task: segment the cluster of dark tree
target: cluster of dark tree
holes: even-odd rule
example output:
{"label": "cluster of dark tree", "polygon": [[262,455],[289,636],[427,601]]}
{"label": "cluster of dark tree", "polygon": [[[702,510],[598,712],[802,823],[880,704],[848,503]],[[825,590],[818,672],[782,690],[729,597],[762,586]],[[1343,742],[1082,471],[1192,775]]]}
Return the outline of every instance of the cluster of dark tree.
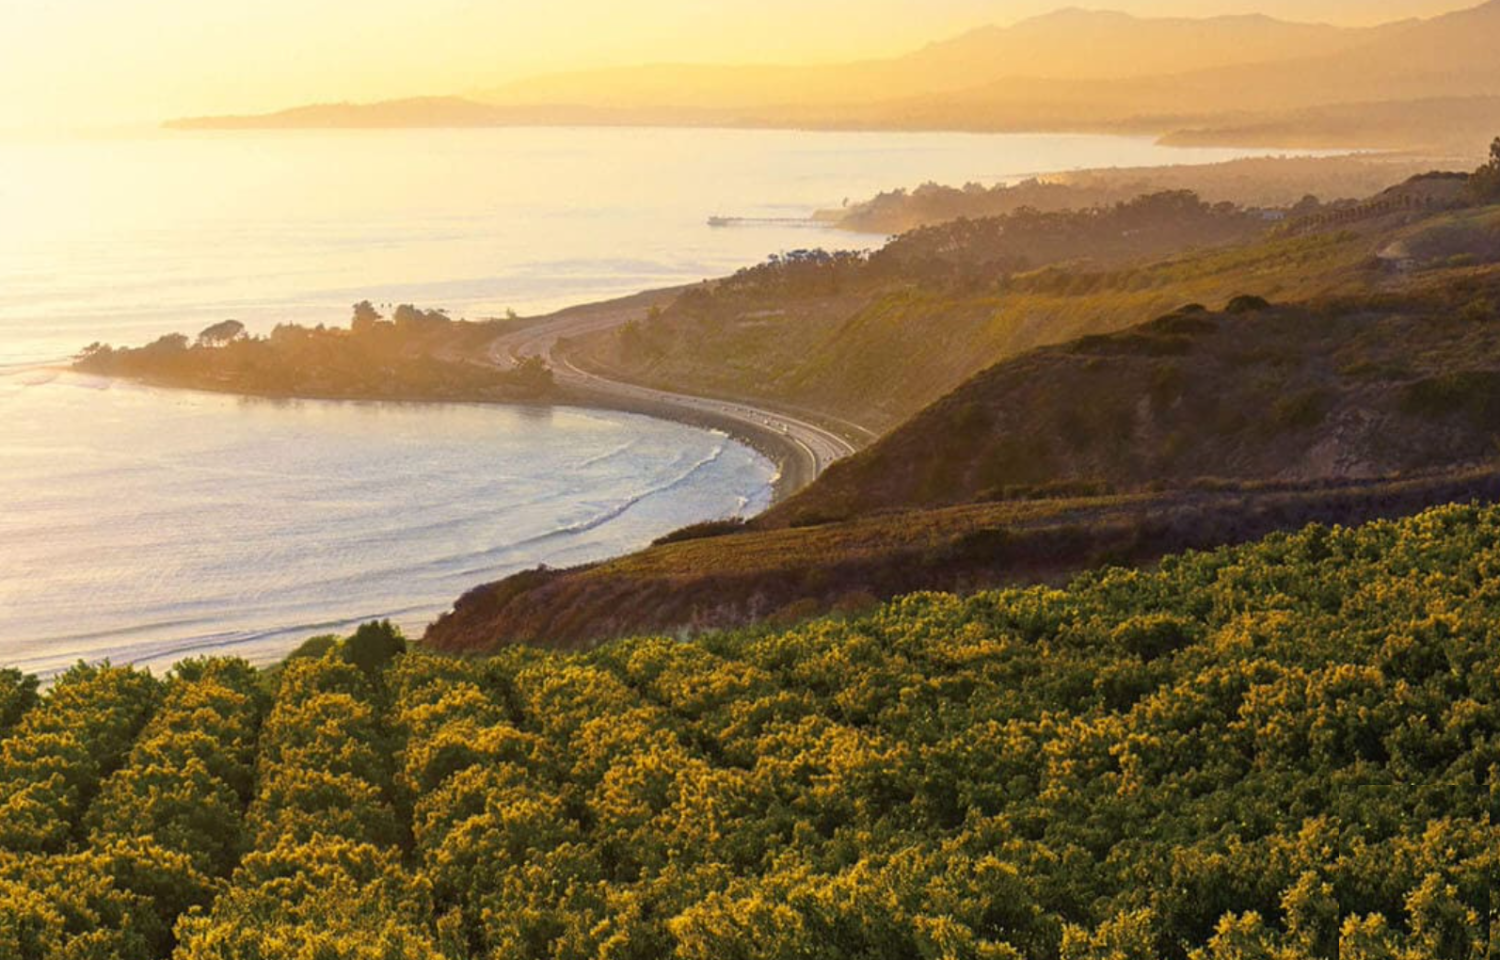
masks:
{"label": "cluster of dark tree", "polygon": [[[893,280],[940,286],[994,284],[1017,274],[1067,262],[1085,261],[1111,268],[1196,247],[1218,246],[1248,240],[1264,233],[1271,225],[1259,215],[1229,203],[1209,204],[1190,191],[1166,191],[1110,205],[1077,210],[1040,211],[1026,206],[1000,216],[958,219],[905,232],[874,252],[799,250],[769,258],[768,262],[740,271],[713,287],[696,287],[681,298],[678,305],[689,310],[709,308],[715,298],[807,298],[835,296]],[[1323,208],[1318,199],[1310,197],[1293,209],[1308,212]]]}
{"label": "cluster of dark tree", "polygon": [[305,641],[286,658],[288,662],[300,659],[318,659],[331,655],[360,668],[372,676],[376,676],[397,656],[407,652],[407,643],[401,631],[387,620],[364,623],[349,637],[343,638],[333,634],[318,635]]}
{"label": "cluster of dark tree", "polygon": [[1104,189],[1088,188],[1029,179],[1015,184],[999,183],[989,187],[971,181],[960,188],[928,182],[910,190],[903,188],[880,193],[870,199],[839,211],[839,225],[855,229],[876,229],[893,225],[898,232],[918,226],[965,218],[973,219],[1005,215],[1021,208],[1048,211],[1086,208],[1127,200],[1142,191],[1131,193],[1128,185]]}
{"label": "cluster of dark tree", "polygon": [[1192,191],[1166,191],[1107,206],[1046,212],[1024,207],[1002,216],[973,219],[966,218],[913,230],[894,239],[880,254],[920,273],[940,272],[943,267],[986,266],[993,272],[1016,272],[1070,260],[1090,260],[1107,264],[1138,260],[1192,247],[1220,245],[1249,239],[1265,231],[1267,221],[1230,203],[1208,204]]}
{"label": "cluster of dark tree", "polygon": [[[729,296],[784,297],[793,298],[835,296],[867,279],[869,274],[870,256],[863,252],[808,249],[773,255],[764,263],[738,271],[718,284],[718,291]],[[695,287],[686,292],[684,305],[690,306],[712,296],[708,287]]]}
{"label": "cluster of dark tree", "polygon": [[544,396],[553,388],[553,375],[543,360],[532,358],[509,372],[456,359],[478,350],[492,333],[486,324],[450,320],[442,311],[424,311],[409,305],[397,306],[388,321],[368,301],[355,305],[349,329],[281,324],[266,337],[249,336],[240,322],[230,320],[205,328],[194,341],[181,334],[166,335],[144,347],[116,349],[96,342],[77,358],[76,368],[91,373],[142,378],[175,385],[272,395],[396,399],[530,399]]}
{"label": "cluster of dark tree", "polygon": [[1366,176],[1339,177],[1337,170],[1354,173],[1349,160],[1323,161],[1324,167],[1307,166],[1305,161],[1265,158],[1210,167],[1170,168],[1165,170],[1094,172],[1060,182],[1031,179],[1012,184],[1000,183],[990,187],[971,182],[960,188],[929,182],[911,190],[902,189],[881,193],[867,201],[819,215],[844,228],[876,233],[896,234],[953,220],[1003,217],[1023,210],[1044,213],[1108,208],[1144,196],[1173,191],[1191,190],[1213,193],[1240,206],[1253,207],[1257,217],[1278,213],[1293,217],[1355,202],[1345,191],[1326,204],[1314,194],[1304,192],[1299,200],[1290,200],[1295,191],[1309,188],[1354,189],[1356,197],[1386,187],[1390,173],[1365,169]]}
{"label": "cluster of dark tree", "polygon": [[1483,960],[1500,842],[1492,816],[1500,788],[1500,653],[1492,639],[1500,602],[1500,509],[1456,506],[1356,530],[1316,527],[1242,548],[1168,559],[1153,571],[1117,569],[1086,576],[1067,588],[908,597],[861,619],[682,640],[635,640],[572,656],[518,647],[490,660],[445,659],[390,647],[364,670],[339,646],[270,674],[270,712],[242,663],[190,663],[161,683],[131,670],[74,670],[22,713],[0,743],[0,957],[31,958],[515,958],[1098,960]]}

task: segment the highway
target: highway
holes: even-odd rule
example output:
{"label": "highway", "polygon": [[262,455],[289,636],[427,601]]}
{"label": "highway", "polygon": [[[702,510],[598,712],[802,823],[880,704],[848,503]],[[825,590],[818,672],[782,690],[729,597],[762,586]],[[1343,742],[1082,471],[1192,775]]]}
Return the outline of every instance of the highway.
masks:
{"label": "highway", "polygon": [[[486,362],[507,370],[525,358],[540,357],[550,365],[558,385],[584,403],[646,414],[719,429],[747,442],[778,461],[782,471],[777,484],[778,500],[808,485],[831,464],[854,453],[858,445],[847,436],[802,417],[741,402],[681,394],[610,379],[580,368],[558,350],[558,341],[603,330],[640,318],[651,305],[650,294],[618,301],[575,308],[545,317],[496,338],[488,344]],[[862,444],[872,441],[876,435],[850,422],[839,425]]]}

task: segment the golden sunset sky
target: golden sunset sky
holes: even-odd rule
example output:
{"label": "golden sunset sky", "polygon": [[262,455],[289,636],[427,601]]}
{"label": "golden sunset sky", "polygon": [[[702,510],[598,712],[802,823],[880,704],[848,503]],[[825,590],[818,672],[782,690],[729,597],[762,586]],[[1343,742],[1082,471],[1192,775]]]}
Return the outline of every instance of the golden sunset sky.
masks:
{"label": "golden sunset sky", "polygon": [[[1008,23],[1067,4],[1044,0],[479,0],[0,0],[0,129],[148,123],[181,115],[272,110],[296,104],[464,92],[539,73],[657,61],[788,63],[834,61],[900,53],[979,25]],[[1151,16],[1259,12],[1291,19],[1363,24],[1475,6],[1479,0],[1107,0],[1089,6]]]}

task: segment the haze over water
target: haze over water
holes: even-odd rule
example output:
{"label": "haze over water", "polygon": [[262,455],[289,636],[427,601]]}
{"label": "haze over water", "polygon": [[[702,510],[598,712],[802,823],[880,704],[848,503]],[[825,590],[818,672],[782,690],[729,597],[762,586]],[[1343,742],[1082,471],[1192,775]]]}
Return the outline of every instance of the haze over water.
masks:
{"label": "haze over water", "polygon": [[0,663],[47,674],[80,657],[164,666],[183,656],[218,650],[270,661],[309,635],[388,615],[415,632],[468,587],[541,562],[563,567],[628,551],[685,524],[764,508],[775,469],[761,457],[718,435],[625,415],[458,405],[279,403],[149,389],[38,369],[96,340],[129,345],[232,317],[263,333],[279,322],[345,324],[352,301],[410,302],[470,319],[544,309],[724,274],[787,248],[873,246],[876,239],[809,227],[708,228],[710,214],[788,218],[928,179],[957,184],[1083,167],[1215,161],[1264,151],[1169,149],[1142,139],[1075,136],[541,129],[213,135],[0,145],[0,652]]}
{"label": "haze over water", "polygon": [[1208,162],[1266,151],[1162,148],[1146,138],[655,129],[481,129],[168,135],[133,139],[0,144],[0,364],[67,356],[92,341],[131,343],[233,317],[262,332],[281,321],[345,323],[349,304],[363,299],[449,309],[456,319],[501,315],[508,307],[525,313],[716,276],[799,246],[858,247],[878,245],[878,238],[807,227],[712,229],[705,223],[711,214],[790,217],[928,180],[956,184],[1086,167]]}

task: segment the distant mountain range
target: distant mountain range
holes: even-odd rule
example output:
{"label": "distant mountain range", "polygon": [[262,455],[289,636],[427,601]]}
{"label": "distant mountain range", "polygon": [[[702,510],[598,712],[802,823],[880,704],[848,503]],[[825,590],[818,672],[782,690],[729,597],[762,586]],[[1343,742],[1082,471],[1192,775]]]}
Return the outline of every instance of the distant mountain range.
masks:
{"label": "distant mountain range", "polygon": [[170,122],[177,129],[487,126],[569,124],[698,124],[824,128],[1016,130],[1080,129],[1169,134],[1181,140],[1328,140],[1334,145],[1445,146],[1472,141],[1486,126],[1500,127],[1500,0],[1439,17],[1358,29],[1291,23],[1265,17],[1155,18],[1070,9],[1005,27],[986,27],[894,59],[816,66],[716,66],[664,64],[543,76],[461,96],[426,97],[367,104],[325,104],[254,116],[196,118]]}
{"label": "distant mountain range", "polygon": [[1068,9],[1006,27],[984,27],[895,59],[817,66],[706,66],[670,64],[569,73],[530,79],[478,93],[476,99],[488,103],[510,105],[546,103],[622,107],[709,107],[717,109],[772,109],[794,104],[838,105],[971,90],[1017,78],[1080,81],[1115,80],[1329,54],[1359,45],[1371,31],[1288,23],[1261,16],[1196,19],[1143,19],[1120,13]]}

